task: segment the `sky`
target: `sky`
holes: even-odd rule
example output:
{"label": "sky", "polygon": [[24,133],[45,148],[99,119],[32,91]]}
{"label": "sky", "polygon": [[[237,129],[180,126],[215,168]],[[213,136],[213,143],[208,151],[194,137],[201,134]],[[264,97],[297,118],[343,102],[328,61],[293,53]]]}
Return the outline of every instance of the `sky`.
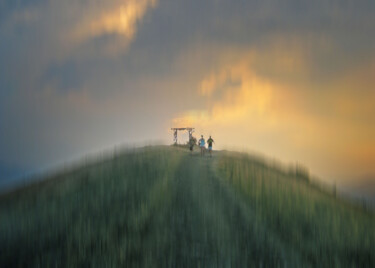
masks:
{"label": "sky", "polygon": [[0,0],[0,181],[10,181],[30,173],[57,166],[92,153],[124,144],[140,144],[150,142],[172,143],[171,127],[195,126],[197,135],[214,136],[216,150],[227,148],[258,153],[288,163],[299,163],[308,167],[311,173],[330,183],[344,184],[375,180],[375,27],[375,0],[348,1],[246,0],[63,0]]}

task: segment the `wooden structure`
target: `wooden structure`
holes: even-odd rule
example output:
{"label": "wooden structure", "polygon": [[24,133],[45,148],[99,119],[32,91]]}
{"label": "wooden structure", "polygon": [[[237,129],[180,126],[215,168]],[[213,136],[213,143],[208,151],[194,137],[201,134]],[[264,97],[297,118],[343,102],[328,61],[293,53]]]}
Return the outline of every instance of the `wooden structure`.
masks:
{"label": "wooden structure", "polygon": [[188,131],[189,137],[189,142],[192,137],[193,132],[195,131],[195,128],[187,127],[185,128],[171,128],[171,129],[174,133],[174,143],[177,144],[178,142],[178,131]]}

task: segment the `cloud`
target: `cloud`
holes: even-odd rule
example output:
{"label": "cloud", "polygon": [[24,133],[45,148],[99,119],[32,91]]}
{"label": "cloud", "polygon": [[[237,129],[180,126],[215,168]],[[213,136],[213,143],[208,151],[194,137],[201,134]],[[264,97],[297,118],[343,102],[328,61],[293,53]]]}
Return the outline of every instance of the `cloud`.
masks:
{"label": "cloud", "polygon": [[[327,178],[343,176],[347,173],[359,175],[375,173],[375,169],[370,163],[375,161],[375,127],[371,123],[375,117],[375,92],[370,89],[373,79],[374,62],[366,63],[340,75],[324,82],[314,82],[310,80],[314,70],[314,63],[309,49],[305,49],[303,41],[299,44],[296,40],[289,42],[279,42],[275,49],[258,49],[254,48],[248,51],[241,51],[238,56],[226,61],[212,71],[208,70],[206,75],[197,86],[197,92],[205,101],[205,108],[190,110],[177,114],[170,124],[182,127],[187,125],[196,127],[198,132],[215,135],[221,143],[231,146],[243,146],[291,161],[298,159]],[[335,168],[340,167],[342,171],[334,173]],[[267,72],[262,71],[264,66],[269,66]],[[332,49],[325,45],[321,49]],[[240,81],[237,83],[231,83],[227,81]]]}
{"label": "cloud", "polygon": [[[20,6],[5,16],[4,21],[0,21],[0,36],[5,42],[10,58],[13,53],[16,61],[21,49],[26,51],[32,58],[33,63],[38,65],[35,69],[46,69],[50,63],[63,62],[73,59],[76,61],[89,59],[95,57],[106,57],[124,54],[136,35],[138,27],[144,17],[149,10],[155,8],[158,0],[118,0],[82,2],[70,0],[64,1],[51,0],[38,2],[33,5]],[[27,43],[27,47],[21,45]]]}
{"label": "cloud", "polygon": [[127,140],[169,137],[168,129],[173,125],[193,125],[205,133],[212,132],[218,144],[237,144],[284,159],[299,160],[326,176],[328,170],[340,173],[372,169],[374,130],[370,123],[374,117],[374,64],[370,62],[374,55],[374,19],[375,2],[371,0],[358,0],[355,4],[323,1],[281,1],[173,0],[92,0],[88,1],[60,0],[0,1],[0,117],[0,162],[37,167],[55,159],[67,159],[74,153],[82,153]]}
{"label": "cloud", "polygon": [[[157,6],[157,0],[124,0],[90,1],[86,2],[69,0],[65,1],[49,0],[41,0],[31,3],[21,1],[18,5],[5,4],[1,13],[5,14],[0,20],[0,76],[1,96],[3,97],[13,94],[20,94],[24,91],[32,91],[36,94],[45,87],[49,87],[53,84],[53,88],[61,93],[65,91],[77,90],[89,86],[94,85],[90,90],[91,95],[96,94],[99,90],[97,85],[104,84],[104,81],[112,81],[114,76],[120,77],[119,73],[123,73],[124,65],[118,66],[118,70],[113,70],[119,59],[126,57],[132,43],[138,34],[142,21],[148,12]],[[21,75],[23,79],[17,79]]]}
{"label": "cloud", "polygon": [[[119,49],[126,47],[134,37],[137,30],[137,24],[144,16],[148,9],[156,7],[156,0],[127,0],[119,3],[113,7],[103,11],[102,9],[95,10],[83,16],[71,30],[69,30],[68,37],[73,42],[78,44],[105,35],[114,35],[123,38],[117,38],[117,41],[122,43],[116,48]],[[115,51],[110,51],[114,53]]]}

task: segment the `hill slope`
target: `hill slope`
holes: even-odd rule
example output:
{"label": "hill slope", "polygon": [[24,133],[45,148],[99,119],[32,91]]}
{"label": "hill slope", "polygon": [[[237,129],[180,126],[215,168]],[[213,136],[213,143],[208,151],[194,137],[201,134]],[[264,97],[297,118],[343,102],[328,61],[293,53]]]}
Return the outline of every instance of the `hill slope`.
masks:
{"label": "hill slope", "polygon": [[60,174],[51,179],[0,197],[0,267],[27,266],[46,266],[69,267],[80,266],[107,267],[124,265],[139,266],[235,266],[286,266],[290,267],[313,266],[375,266],[375,214],[357,207],[311,185],[306,176],[284,171],[280,168],[271,167],[263,162],[242,154],[218,152],[211,158],[202,158],[197,154],[191,156],[184,149],[167,147],[151,147],[129,152],[125,152],[115,157]]}

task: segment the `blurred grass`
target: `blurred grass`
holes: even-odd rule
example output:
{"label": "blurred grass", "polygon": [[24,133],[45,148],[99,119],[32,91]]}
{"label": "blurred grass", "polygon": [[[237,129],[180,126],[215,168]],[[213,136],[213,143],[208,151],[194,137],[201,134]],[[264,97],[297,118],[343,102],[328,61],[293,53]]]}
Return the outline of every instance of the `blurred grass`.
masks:
{"label": "blurred grass", "polygon": [[313,266],[323,265],[329,267],[341,267],[345,266],[358,267],[373,267],[375,263],[375,218],[373,213],[365,210],[359,206],[337,197],[326,189],[322,189],[312,184],[304,171],[303,176],[298,172],[284,172],[248,155],[227,153],[220,158],[217,164],[221,177],[234,187],[245,198],[248,205],[254,211],[257,221],[285,243],[286,247],[292,248],[294,252],[298,252],[304,261]]}
{"label": "blurred grass", "polygon": [[0,197],[0,267],[116,267],[120,266],[143,267],[194,267],[199,266],[220,267],[279,266],[283,267],[338,266],[369,267],[374,266],[374,214],[341,199],[311,184],[306,171],[290,172],[243,154],[215,152],[213,159],[190,155],[186,149],[177,147],[155,146],[120,153],[56,175],[44,181]]}
{"label": "blurred grass", "polygon": [[52,266],[56,264],[63,267],[92,265],[99,266],[115,265],[125,263],[138,263],[143,246],[142,237],[152,223],[151,214],[163,206],[169,192],[167,188],[168,182],[181,159],[181,152],[165,149],[156,150],[150,148],[130,153],[126,153],[117,157],[112,160],[76,170],[63,179],[55,178],[37,188],[31,187],[15,195],[9,195],[2,198],[0,204],[0,267],[23,266]]}

